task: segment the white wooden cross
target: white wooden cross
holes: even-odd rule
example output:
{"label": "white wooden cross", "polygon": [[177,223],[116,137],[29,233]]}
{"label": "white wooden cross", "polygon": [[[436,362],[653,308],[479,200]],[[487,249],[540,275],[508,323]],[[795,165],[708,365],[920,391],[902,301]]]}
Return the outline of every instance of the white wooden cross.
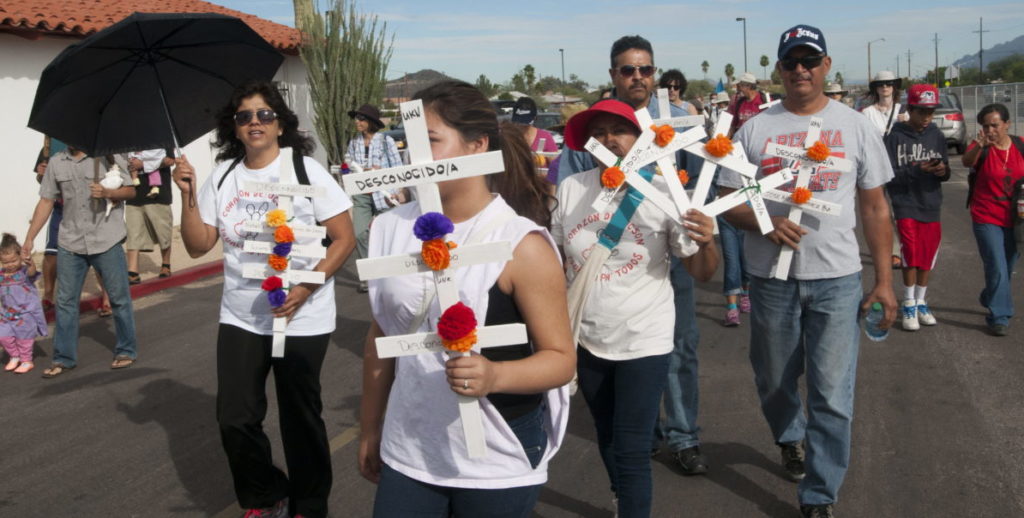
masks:
{"label": "white wooden cross", "polygon": [[[803,149],[795,148],[774,143],[767,143],[765,154],[789,160],[794,163],[799,162],[798,173],[794,189],[808,187],[813,172],[821,168],[826,168],[848,173],[853,170],[853,164],[849,160],[831,155],[821,162],[814,161],[807,155],[806,150],[813,146],[820,138],[823,122],[820,117],[811,117]],[[799,225],[802,217],[803,211],[807,210],[821,214],[837,216],[841,209],[841,205],[813,199],[803,204],[797,204],[791,201],[790,193],[782,192],[771,192],[765,197],[790,205],[788,219]],[[777,279],[787,280],[795,250],[787,246],[782,246],[772,276]]]}
{"label": "white wooden cross", "polygon": [[[322,186],[302,185],[297,183],[292,158],[292,148],[280,148],[280,174],[278,182],[245,182],[244,188],[252,193],[262,193],[266,195],[277,196],[277,208],[284,211],[289,218],[294,217],[292,198],[296,196],[314,198],[326,196],[326,191]],[[242,277],[248,279],[264,279],[275,275],[282,279],[284,289],[288,289],[290,285],[303,283],[322,284],[326,281],[323,272],[308,271],[291,269],[292,261],[288,261],[288,266],[284,271],[278,272],[265,263],[246,263],[243,267]],[[295,236],[289,257],[299,257],[322,259],[326,256],[326,247],[321,243],[326,234],[326,228],[316,225],[312,226],[288,223]],[[245,252],[270,255],[275,244],[272,238],[275,228],[268,226],[265,220],[247,220],[243,226],[244,230],[254,236],[271,234],[271,241],[246,239],[243,246]],[[284,317],[273,318],[272,357],[279,358],[284,356],[287,321]],[[311,244],[301,244],[297,241],[301,238]]]}
{"label": "white wooden cross", "polygon": [[759,110],[764,110],[769,108],[781,102],[781,98],[772,100],[770,92],[765,92],[766,102],[758,106]]}
{"label": "white wooden cross", "polygon": [[[422,101],[415,100],[400,104],[400,111],[406,133],[411,164],[387,169],[373,170],[344,176],[345,191],[351,194],[362,194],[384,189],[415,187],[422,213],[444,211],[436,182],[453,180],[502,172],[504,168],[501,152],[497,151],[439,160],[433,160]],[[432,272],[441,312],[460,301],[452,270],[460,267],[486,263],[507,261],[512,258],[512,247],[509,241],[479,244],[464,244],[452,250],[449,268]],[[361,259],[356,262],[361,281],[393,276],[430,272],[419,251],[385,257]],[[376,343],[379,358],[384,358],[446,351],[435,331],[377,338]],[[478,398],[457,395],[459,410],[469,457],[474,458],[486,455],[486,442]],[[524,324],[509,324],[498,326],[477,326],[477,348],[518,344],[528,341]]]}
{"label": "white wooden cross", "polygon": [[[736,206],[746,203],[750,204],[762,234],[766,234],[774,229],[767,207],[764,202],[767,193],[793,180],[792,170],[787,167],[757,181],[755,176],[740,172],[744,187],[724,196],[718,198],[699,209],[708,216],[714,217]],[[740,160],[748,161],[741,143],[735,142],[733,154]]]}

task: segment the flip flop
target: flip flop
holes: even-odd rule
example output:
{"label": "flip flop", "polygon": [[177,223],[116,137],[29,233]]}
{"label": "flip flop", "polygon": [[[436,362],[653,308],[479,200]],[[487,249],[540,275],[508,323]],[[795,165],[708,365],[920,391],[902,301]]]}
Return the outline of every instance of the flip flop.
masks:
{"label": "flip flop", "polygon": [[116,355],[111,365],[111,369],[122,369],[130,367],[136,360],[126,355]]}
{"label": "flip flop", "polygon": [[66,366],[60,363],[53,363],[50,367],[43,371],[42,378],[47,379],[51,379],[59,376],[65,372],[71,370],[75,368],[74,366]]}
{"label": "flip flop", "polygon": [[97,311],[97,315],[100,317],[110,317],[112,314],[112,309],[110,305],[102,305]]}
{"label": "flip flop", "polygon": [[135,285],[141,283],[141,277],[139,273],[131,271],[128,271],[128,277],[130,285]]}
{"label": "flip flop", "polygon": [[26,373],[30,371],[34,368],[34,362],[23,362],[18,368],[13,371],[17,374],[22,374]]}
{"label": "flip flop", "polygon": [[165,263],[161,265],[161,270],[159,274],[159,278],[166,278],[172,276],[171,268],[170,264]]}

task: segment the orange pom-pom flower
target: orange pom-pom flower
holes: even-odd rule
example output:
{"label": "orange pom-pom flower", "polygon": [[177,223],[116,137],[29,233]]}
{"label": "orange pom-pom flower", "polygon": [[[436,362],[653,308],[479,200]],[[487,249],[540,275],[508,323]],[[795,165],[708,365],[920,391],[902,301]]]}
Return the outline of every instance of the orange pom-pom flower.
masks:
{"label": "orange pom-pom flower", "polygon": [[275,255],[268,255],[268,263],[270,267],[277,271],[284,271],[288,266],[288,259],[289,258]]}
{"label": "orange pom-pom flower", "polygon": [[719,133],[705,144],[706,151],[713,156],[721,158],[729,154],[733,149],[733,145],[730,139]]}
{"label": "orange pom-pom flower", "polygon": [[610,189],[616,189],[624,183],[625,176],[622,170],[615,165],[604,170],[601,175],[601,182],[604,187]]}
{"label": "orange pom-pom flower", "polygon": [[421,254],[424,262],[431,270],[438,271],[448,268],[450,264],[450,260],[449,245],[441,238],[424,241],[421,250]]}
{"label": "orange pom-pom flower", "polygon": [[659,147],[665,147],[672,141],[675,135],[675,130],[669,125],[666,124],[661,126],[651,125],[651,128],[656,134],[654,141]]}
{"label": "orange pom-pom flower", "polygon": [[468,352],[477,341],[476,332],[477,322],[474,312],[462,302],[458,302],[445,310],[437,323],[437,331],[446,349],[461,352]]}
{"label": "orange pom-pom flower", "polygon": [[812,192],[808,188],[804,187],[797,187],[791,194],[791,199],[794,203],[799,204],[804,204],[812,198]]}
{"label": "orange pom-pom flower", "polygon": [[814,143],[814,145],[807,149],[806,153],[809,158],[817,162],[824,162],[830,155],[831,151],[829,147],[819,140]]}
{"label": "orange pom-pom flower", "polygon": [[266,216],[266,224],[271,227],[278,227],[285,224],[287,221],[287,215],[285,211],[281,209],[275,209],[268,212]]}
{"label": "orange pom-pom flower", "polygon": [[686,170],[684,169],[680,169],[677,174],[678,174],[678,178],[680,182],[683,186],[687,185],[689,183],[690,179]]}
{"label": "orange pom-pom flower", "polygon": [[282,225],[277,227],[274,233],[274,238],[275,242],[280,243],[289,243],[294,242],[295,238],[294,234],[292,230],[288,225]]}

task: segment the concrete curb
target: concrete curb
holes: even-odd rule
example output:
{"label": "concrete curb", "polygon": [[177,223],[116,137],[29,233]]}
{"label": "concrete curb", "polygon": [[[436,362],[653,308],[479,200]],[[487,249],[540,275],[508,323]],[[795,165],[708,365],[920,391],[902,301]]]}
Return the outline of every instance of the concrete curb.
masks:
{"label": "concrete curb", "polygon": [[[188,268],[174,273],[168,278],[154,278],[130,287],[131,296],[133,300],[167,289],[184,285],[206,277],[223,273],[223,261],[219,260]],[[102,296],[97,295],[80,301],[79,312],[84,313],[100,309]],[[45,312],[47,322],[52,322],[55,317],[55,308]]]}

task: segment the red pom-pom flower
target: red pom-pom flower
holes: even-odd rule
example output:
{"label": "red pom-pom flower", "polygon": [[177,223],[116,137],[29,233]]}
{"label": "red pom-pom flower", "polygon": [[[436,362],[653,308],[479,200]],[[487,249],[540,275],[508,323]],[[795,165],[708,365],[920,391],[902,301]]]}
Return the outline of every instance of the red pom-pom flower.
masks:
{"label": "red pom-pom flower", "polygon": [[477,321],[473,310],[460,301],[445,310],[438,322],[437,333],[442,339],[442,343],[447,349],[462,352],[469,351],[476,342],[476,333]]}

